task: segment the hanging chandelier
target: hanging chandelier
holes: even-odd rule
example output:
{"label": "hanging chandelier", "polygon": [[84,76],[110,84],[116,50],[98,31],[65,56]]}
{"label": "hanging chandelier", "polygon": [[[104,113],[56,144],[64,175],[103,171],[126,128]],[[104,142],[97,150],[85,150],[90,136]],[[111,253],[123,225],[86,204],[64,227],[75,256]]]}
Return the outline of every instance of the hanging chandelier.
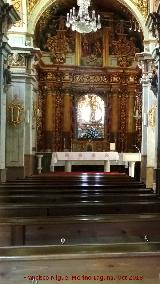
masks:
{"label": "hanging chandelier", "polygon": [[99,14],[96,18],[95,10],[91,10],[93,11],[90,14],[89,9],[91,0],[77,0],[77,6],[79,7],[78,12],[76,12],[75,7],[73,7],[67,15],[66,27],[71,27],[72,31],[76,31],[80,33],[86,33],[95,32],[99,29],[101,28],[100,16]]}

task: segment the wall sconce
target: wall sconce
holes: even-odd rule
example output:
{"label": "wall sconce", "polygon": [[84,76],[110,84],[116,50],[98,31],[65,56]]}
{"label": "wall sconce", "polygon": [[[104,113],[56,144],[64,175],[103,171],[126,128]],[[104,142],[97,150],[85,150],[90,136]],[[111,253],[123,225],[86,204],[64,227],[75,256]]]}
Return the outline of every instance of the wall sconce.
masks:
{"label": "wall sconce", "polygon": [[24,108],[22,104],[18,101],[17,97],[15,96],[14,100],[9,104],[8,109],[8,122],[11,126],[15,127],[23,121],[22,116],[23,111],[24,113]]}

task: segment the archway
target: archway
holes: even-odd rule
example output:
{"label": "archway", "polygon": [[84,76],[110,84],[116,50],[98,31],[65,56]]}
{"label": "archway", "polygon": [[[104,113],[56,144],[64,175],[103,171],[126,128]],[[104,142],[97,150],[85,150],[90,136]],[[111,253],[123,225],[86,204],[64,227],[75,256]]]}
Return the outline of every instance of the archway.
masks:
{"label": "archway", "polygon": [[[149,35],[148,32],[148,30],[145,25],[145,17],[144,17],[147,12],[147,7],[138,7],[136,4],[136,2],[129,0],[114,0],[116,1],[111,1],[111,5],[113,5],[113,2],[120,4],[121,4],[121,8],[123,11],[123,7],[126,8],[127,8],[128,12],[130,12],[139,24],[142,30],[144,37],[145,40],[147,40]],[[53,0],[55,1],[48,0],[44,2],[43,0],[40,0],[42,1],[35,2],[33,7],[31,7],[29,12],[30,12],[28,24],[28,33],[30,34],[34,34],[35,28],[38,21],[41,16],[44,12],[46,10],[52,5],[58,3],[58,1]]]}

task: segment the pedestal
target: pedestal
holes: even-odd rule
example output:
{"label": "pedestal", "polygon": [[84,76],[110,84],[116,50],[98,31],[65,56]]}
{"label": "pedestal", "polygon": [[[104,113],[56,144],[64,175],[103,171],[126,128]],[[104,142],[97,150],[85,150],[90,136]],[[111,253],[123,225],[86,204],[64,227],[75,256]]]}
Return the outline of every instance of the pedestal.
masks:
{"label": "pedestal", "polygon": [[54,164],[51,164],[50,167],[50,172],[54,172]]}
{"label": "pedestal", "polygon": [[111,161],[108,160],[104,161],[104,172],[110,172],[110,162]]}
{"label": "pedestal", "polygon": [[43,155],[37,155],[38,161],[38,167],[37,168],[38,174],[41,174],[42,170],[42,161]]}
{"label": "pedestal", "polygon": [[71,172],[72,170],[72,162],[70,161],[65,161],[65,172]]}
{"label": "pedestal", "polygon": [[130,163],[129,161],[129,176],[134,177],[135,175],[135,162],[131,161]]}

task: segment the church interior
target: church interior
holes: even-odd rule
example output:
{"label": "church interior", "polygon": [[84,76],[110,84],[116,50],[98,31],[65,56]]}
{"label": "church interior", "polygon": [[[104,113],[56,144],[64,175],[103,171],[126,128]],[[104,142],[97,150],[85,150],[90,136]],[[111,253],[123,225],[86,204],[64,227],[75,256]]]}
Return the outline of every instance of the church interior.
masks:
{"label": "church interior", "polygon": [[159,264],[160,256],[160,81],[160,0],[0,0],[0,283],[8,284],[73,283],[131,283],[158,284],[160,280]]}

